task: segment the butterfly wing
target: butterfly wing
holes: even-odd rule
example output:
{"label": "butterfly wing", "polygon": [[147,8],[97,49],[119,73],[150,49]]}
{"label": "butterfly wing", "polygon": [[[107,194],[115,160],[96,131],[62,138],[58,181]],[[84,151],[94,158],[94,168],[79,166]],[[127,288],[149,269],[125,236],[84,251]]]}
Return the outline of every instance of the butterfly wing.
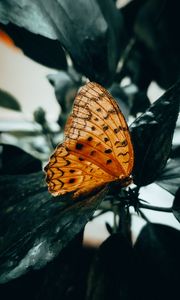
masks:
{"label": "butterfly wing", "polygon": [[96,189],[113,180],[113,177],[105,172],[100,168],[94,164],[89,161],[85,160],[80,156],[78,157],[70,151],[61,143],[56,149],[53,155],[52,155],[48,164],[45,168],[46,174],[46,180],[48,184],[48,188],[51,193],[55,196],[64,194],[70,192],[74,192],[74,198],[83,194],[87,194]]}
{"label": "butterfly wing", "polygon": [[97,165],[109,174],[117,178],[121,178],[128,177],[132,171],[133,163],[133,149],[127,124],[122,113],[117,104],[110,94],[102,87],[96,83],[89,82],[89,83],[82,87],[75,100],[72,114],[67,124],[68,124],[65,130],[65,145],[78,156],[82,154],[84,159],[87,159]]}
{"label": "butterfly wing", "polygon": [[[52,194],[57,195],[63,194],[69,192],[75,192],[77,195],[85,193],[108,182],[118,180],[123,180],[129,177],[133,166],[133,149],[127,124],[117,104],[110,94],[102,87],[96,83],[90,82],[82,87],[75,99],[72,113],[67,122],[65,129],[65,138],[64,143],[57,148],[46,168],[49,190]],[[74,169],[73,173],[69,172]]]}

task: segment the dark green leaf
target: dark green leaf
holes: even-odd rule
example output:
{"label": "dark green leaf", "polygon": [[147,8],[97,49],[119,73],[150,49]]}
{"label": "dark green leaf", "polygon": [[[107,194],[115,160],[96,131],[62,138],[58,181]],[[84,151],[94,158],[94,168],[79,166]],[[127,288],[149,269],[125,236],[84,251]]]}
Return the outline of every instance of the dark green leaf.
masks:
{"label": "dark green leaf", "polygon": [[30,269],[39,269],[45,266],[48,262],[52,261],[69,242],[73,239],[76,234],[80,232],[91,217],[106,193],[106,189],[101,190],[95,195],[80,201],[72,201],[69,194],[67,196],[52,198],[45,185],[44,174],[40,172],[30,175],[6,176],[0,177],[0,193],[1,197],[0,204],[0,272],[0,282],[6,282],[25,273]]}
{"label": "dark green leaf", "polygon": [[180,185],[180,158],[176,158],[178,159],[170,159],[161,174],[158,178],[156,182],[159,185],[163,188],[165,189],[172,194],[175,195],[176,192]]}
{"label": "dark green leaf", "polygon": [[138,277],[138,281],[140,285],[140,289],[138,295],[138,299],[155,300],[164,299],[162,300],[176,299],[179,292],[179,278],[180,262],[179,258],[180,240],[180,231],[177,230],[168,226],[157,224],[147,224],[142,230],[138,238],[134,247],[136,258],[138,265],[136,272],[136,276]]}
{"label": "dark green leaf", "polygon": [[43,5],[42,5],[40,0],[33,0],[29,2],[28,0],[24,0],[20,2],[19,0],[16,0],[12,2],[11,0],[2,0],[4,1],[0,1],[0,19],[3,24],[7,24],[11,22],[12,23],[20,27],[26,28],[28,30],[36,34],[40,34],[51,39],[56,39],[58,38],[57,34],[56,29],[49,15],[43,8]]}
{"label": "dark green leaf", "polygon": [[180,185],[179,183],[179,187],[177,191],[176,190],[175,198],[173,204],[172,210],[174,215],[179,222],[180,222]]}
{"label": "dark green leaf", "polygon": [[139,186],[143,186],[151,183],[156,180],[161,173],[166,164],[168,158],[170,153],[172,144],[172,140],[176,122],[178,116],[180,100],[180,84],[179,82],[172,87],[162,96],[155,102],[150,106],[150,108],[133,123],[130,128],[135,155],[135,164],[133,172],[134,180],[135,184]]}
{"label": "dark green leaf", "polygon": [[122,80],[124,76],[125,77],[130,77],[133,84],[134,84],[138,87],[140,91],[147,91],[148,88],[152,80],[153,76],[152,70],[152,66],[148,60],[147,59],[147,50],[136,40],[131,40],[129,43],[129,47],[130,49],[128,53],[127,52],[127,57],[124,63],[122,70],[119,70],[121,71],[117,73],[117,79]]}
{"label": "dark green leaf", "polygon": [[130,37],[134,36],[134,23],[138,12],[141,7],[144,3],[144,0],[134,0],[132,1],[127,1],[123,7],[121,8],[121,12],[123,16],[125,24],[126,29]]}
{"label": "dark green leaf", "polygon": [[142,46],[142,52],[146,53],[147,64],[144,66],[147,74],[147,65],[151,66],[152,74],[152,78],[161,86],[166,89],[170,87],[174,82],[178,80],[180,72],[180,59],[179,55],[180,47],[180,41],[177,37],[179,34],[179,28],[180,24],[179,17],[179,1],[177,0],[173,1],[173,6],[171,1],[151,0],[146,0],[143,4],[137,13],[133,32]]}
{"label": "dark green leaf", "polygon": [[0,1],[0,18],[2,23],[6,25],[10,21],[16,25],[24,28],[34,33],[53,39],[57,39],[69,53],[77,69],[91,80],[97,81],[103,84],[109,84],[112,82],[120,54],[124,43],[123,39],[124,33],[122,18],[115,5],[112,1],[106,1],[102,7],[95,0],[87,1],[74,1],[72,6],[72,1],[63,0],[59,1],[51,0],[44,1],[38,0],[29,1],[25,0],[20,4],[18,0],[13,1],[13,4],[10,0]]}
{"label": "dark green leaf", "polygon": [[[55,23],[58,30],[58,38],[70,55],[77,69],[91,80],[97,81],[102,84],[108,84],[112,81],[116,68],[119,52],[118,54],[117,44],[123,31],[122,27],[121,16],[116,9],[112,1],[107,1],[106,12],[102,11],[96,0],[86,1],[80,1],[80,0],[73,2],[73,10],[72,7],[72,1],[63,1],[59,2],[51,1],[47,1],[43,8],[50,13],[51,17]],[[119,17],[119,27],[116,31],[110,24],[109,19],[117,19]]]}
{"label": "dark green leaf", "polygon": [[21,108],[19,103],[17,99],[9,93],[5,91],[1,90],[0,91],[0,106],[6,108],[18,111],[21,111]]}
{"label": "dark green leaf", "polygon": [[24,300],[24,299],[29,300],[35,299],[38,300],[56,300],[61,299],[65,300],[76,299],[83,300],[84,298],[87,268],[89,264],[88,260],[91,259],[92,254],[82,247],[82,238],[83,232],[80,232],[58,256],[53,261],[46,265],[43,269],[39,270],[31,270],[26,274],[5,284],[0,285],[0,293],[3,298],[7,300],[13,299]]}
{"label": "dark green leaf", "polygon": [[0,26],[13,40],[16,46],[22,49],[25,55],[26,55],[37,62],[46,66],[50,68],[59,69],[63,69],[64,71],[67,67],[67,65],[66,58],[64,50],[63,50],[59,41],[46,38],[43,36],[38,34],[34,34],[27,30],[21,27],[19,27],[13,24],[9,24],[5,26],[4,25],[0,25]]}
{"label": "dark green leaf", "polygon": [[124,237],[120,234],[113,234],[101,245],[99,250],[91,267],[88,279],[88,283],[87,296],[86,300],[101,300],[120,299],[125,300],[132,299],[136,299],[136,296],[134,295],[135,283],[135,258],[133,254],[133,249]]}

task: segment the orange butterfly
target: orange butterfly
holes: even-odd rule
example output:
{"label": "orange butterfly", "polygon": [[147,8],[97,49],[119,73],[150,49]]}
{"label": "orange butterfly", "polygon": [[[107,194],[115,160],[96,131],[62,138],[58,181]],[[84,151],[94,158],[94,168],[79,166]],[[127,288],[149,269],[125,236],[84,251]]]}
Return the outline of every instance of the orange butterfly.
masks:
{"label": "orange butterfly", "polygon": [[49,162],[45,168],[48,187],[50,193],[55,196],[71,192],[73,193],[73,198],[90,193],[110,182],[117,181],[123,186],[127,186],[131,181],[130,175],[133,167],[134,159],[133,149],[127,124],[122,113],[117,104],[108,91],[97,83],[89,82],[81,88],[75,99],[72,113],[67,121],[65,129],[65,139],[63,143],[58,145],[55,151],[50,158]]}

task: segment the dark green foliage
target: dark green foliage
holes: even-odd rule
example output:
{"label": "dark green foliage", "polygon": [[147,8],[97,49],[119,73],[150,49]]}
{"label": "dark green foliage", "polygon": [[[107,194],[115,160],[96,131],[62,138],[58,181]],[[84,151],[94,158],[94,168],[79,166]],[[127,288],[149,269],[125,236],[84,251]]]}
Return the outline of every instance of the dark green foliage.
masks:
{"label": "dark green foliage", "polygon": [[5,30],[8,35],[12,38],[16,46],[22,49],[25,55],[29,56],[32,59],[39,63],[51,68],[58,69],[62,69],[66,70],[67,66],[66,57],[64,51],[61,46],[60,42],[56,40],[48,39],[43,36],[38,34],[34,34],[27,30],[21,27],[19,27],[13,24],[10,23],[6,26],[2,24],[0,26],[1,29]]}
{"label": "dark green foliage", "polygon": [[137,38],[145,48],[146,52],[145,52],[148,58],[147,63],[150,67],[152,71],[152,75],[153,79],[157,81],[162,87],[167,88],[171,86],[180,76],[180,57],[179,59],[180,43],[178,38],[179,32],[178,30],[179,26],[179,16],[178,12],[179,8],[179,1],[175,0],[173,3],[169,0],[165,1],[157,0],[147,0],[142,6],[139,10],[137,14],[135,23],[134,27],[135,33]]}
{"label": "dark green foliage", "polygon": [[107,1],[102,4],[103,10],[100,9],[101,0],[98,4],[96,0],[86,1],[78,0],[73,3],[73,10],[71,1],[63,0],[58,2],[49,0],[45,2],[39,0],[27,1],[23,1],[23,5],[19,5],[18,0],[13,2],[6,0],[0,2],[0,19],[3,24],[8,24],[11,20],[16,25],[25,28],[33,33],[38,34],[51,39],[58,39],[62,45],[69,53],[77,69],[91,79],[103,84],[110,84],[113,79],[120,53],[124,46],[124,30],[122,18],[112,1]]}
{"label": "dark green foliage", "polygon": [[[14,298],[32,300],[68,300],[72,299],[87,300],[130,299],[145,300],[174,299],[178,296],[180,232],[168,226],[150,223],[147,219],[146,214],[142,208],[170,212],[180,222],[180,148],[179,138],[180,134],[178,117],[180,100],[179,16],[178,1],[132,0],[120,10],[116,8],[115,1],[109,0],[58,0],[32,0],[0,0],[0,26],[31,59],[57,70],[57,74],[49,74],[47,78],[53,87],[61,112],[57,121],[61,128],[57,132],[53,131],[48,121],[44,108],[38,105],[34,113],[34,123],[42,129],[27,135],[27,139],[19,144],[25,149],[30,149],[35,157],[12,145],[4,145],[4,131],[1,136],[0,173],[0,298],[8,300]],[[55,146],[61,140],[68,115],[71,111],[76,92],[88,79],[92,81],[96,81],[107,87],[110,92],[117,101],[126,119],[136,118],[130,127],[135,156],[135,165],[133,169],[133,182],[137,185],[130,188],[121,188],[119,182],[114,182],[88,196],[73,201],[70,193],[60,197],[52,197],[48,192],[42,167]],[[86,223],[91,220],[96,209],[99,215],[111,211],[114,215],[114,224],[105,223],[110,236],[98,249],[87,249],[82,246],[83,234]],[[171,207],[159,207],[158,199],[155,207],[140,198],[141,187],[155,182],[174,197]],[[134,208],[134,214],[145,219],[147,224],[140,232],[136,242],[132,245],[132,230],[130,205]],[[148,88],[153,80],[168,91],[151,105],[148,95]],[[14,97],[1,90],[0,97],[0,106],[20,111],[20,105]],[[13,134],[18,142],[21,138],[21,131]],[[77,149],[81,148],[82,144],[77,142]],[[73,62],[69,63],[68,54]],[[26,143],[32,146],[26,148]],[[108,129],[105,123],[104,130]],[[107,149],[109,154],[112,149]]]}
{"label": "dark green foliage", "polygon": [[134,121],[130,128],[135,154],[135,164],[133,172],[134,176],[134,182],[139,186],[147,185],[153,182],[161,173],[166,164],[168,158],[170,154],[172,142],[173,135],[179,111],[180,99],[180,85],[179,81],[176,85],[169,89],[166,93],[150,106],[150,107],[144,114]]}
{"label": "dark green foliage", "polygon": [[134,294],[135,284],[135,258],[132,247],[128,241],[124,237],[124,236],[119,233],[117,234],[112,234],[100,247],[95,257],[90,270],[88,278],[87,300],[95,300],[102,299],[106,300],[111,299],[136,299]]}
{"label": "dark green foliage", "polygon": [[20,300],[26,298],[27,300],[34,299],[41,300],[42,298],[50,300],[61,299],[67,300],[70,299],[84,299],[87,268],[88,268],[88,256],[92,257],[92,254],[82,247],[82,231],[69,244],[67,248],[61,252],[61,254],[57,256],[57,258],[40,270],[30,270],[28,274],[24,275],[23,276],[8,283],[1,285],[0,290],[1,295],[6,299],[10,299],[15,295]]}
{"label": "dark green foliage", "polygon": [[179,260],[180,238],[180,232],[177,230],[168,226],[157,224],[147,224],[142,230],[135,244],[134,249],[136,256],[136,260],[138,267],[137,273],[139,289],[135,291],[138,295],[138,299],[155,300],[162,299],[166,300],[171,299],[176,299],[178,294],[178,281],[180,264]]}
{"label": "dark green foliage", "polygon": [[44,175],[41,171],[30,175],[8,176],[8,175],[0,177],[0,193],[1,197],[0,206],[0,219],[1,223],[0,230],[1,241],[0,248],[0,281],[5,282],[17,277],[25,273],[30,269],[39,269],[46,265],[49,261],[53,260],[75,235],[81,231],[92,215],[103,197],[105,190],[101,190],[99,194],[89,197],[83,201],[71,201],[69,195],[64,197],[53,199],[47,190],[44,180]]}

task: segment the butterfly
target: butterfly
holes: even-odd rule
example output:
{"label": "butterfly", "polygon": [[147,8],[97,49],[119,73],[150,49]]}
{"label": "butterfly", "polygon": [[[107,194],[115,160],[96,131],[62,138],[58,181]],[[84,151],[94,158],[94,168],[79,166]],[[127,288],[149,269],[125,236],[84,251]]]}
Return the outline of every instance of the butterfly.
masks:
{"label": "butterfly", "polygon": [[64,142],[58,145],[45,168],[46,176],[46,180],[49,192],[54,196],[62,195],[68,193],[72,193],[74,198],[89,194],[111,182],[119,182],[120,186],[126,186],[132,181],[131,176],[134,160],[133,148],[130,135],[126,121],[116,102],[107,90],[100,85],[94,82],[89,82],[81,88],[75,99],[72,112],[67,121],[64,134]]}

